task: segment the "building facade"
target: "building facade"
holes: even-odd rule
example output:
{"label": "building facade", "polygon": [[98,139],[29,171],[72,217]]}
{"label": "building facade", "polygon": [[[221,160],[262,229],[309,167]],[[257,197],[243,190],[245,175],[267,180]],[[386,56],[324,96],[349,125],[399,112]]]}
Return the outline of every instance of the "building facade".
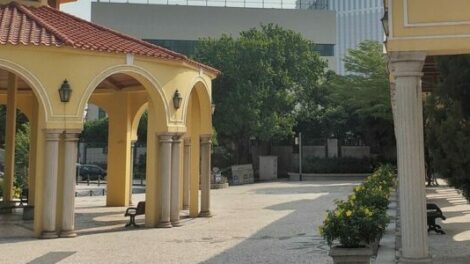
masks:
{"label": "building facade", "polygon": [[366,40],[384,41],[384,35],[383,28],[380,21],[383,15],[383,0],[300,0],[296,0],[296,8],[303,9],[326,9],[336,11],[336,45],[335,49],[336,69],[337,73],[342,74],[346,73],[343,60],[349,49],[357,48],[358,44]]}
{"label": "building facade", "polygon": [[300,10],[296,9],[227,7],[205,6],[176,5],[138,4],[123,3],[93,2],[91,12],[91,20],[97,23],[128,34],[133,36],[187,55],[190,55],[197,45],[200,38],[209,37],[219,37],[223,34],[229,34],[236,36],[242,31],[265,24],[273,23],[300,33],[307,39],[313,42],[320,55],[327,60],[330,69],[335,70],[336,66],[335,52],[334,48],[336,40],[335,25],[335,12],[326,10]]}

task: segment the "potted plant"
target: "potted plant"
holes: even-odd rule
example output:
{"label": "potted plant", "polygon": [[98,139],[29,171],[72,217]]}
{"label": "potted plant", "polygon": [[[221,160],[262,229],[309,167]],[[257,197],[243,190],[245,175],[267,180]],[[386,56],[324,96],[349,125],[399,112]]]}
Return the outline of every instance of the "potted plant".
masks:
{"label": "potted plant", "polygon": [[394,186],[394,176],[391,168],[381,168],[368,177],[362,185],[356,187],[353,192],[346,201],[337,201],[335,210],[327,210],[327,215],[320,229],[320,233],[330,246],[330,255],[333,259],[335,263],[369,263],[372,255],[376,254],[380,238],[384,231],[389,220],[386,213],[390,192],[390,188]]}

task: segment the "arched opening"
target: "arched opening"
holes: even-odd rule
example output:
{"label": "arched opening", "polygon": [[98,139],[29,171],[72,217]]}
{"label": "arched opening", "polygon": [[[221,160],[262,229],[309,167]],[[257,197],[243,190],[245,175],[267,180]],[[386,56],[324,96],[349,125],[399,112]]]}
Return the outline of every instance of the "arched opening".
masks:
{"label": "arched opening", "polygon": [[[146,107],[153,97],[156,90],[144,77],[127,72],[116,72],[103,78],[90,94],[87,102],[89,119],[98,115],[94,113],[89,114],[96,106],[101,110],[103,119],[87,120],[82,136],[87,132],[88,124],[95,124],[94,135],[88,135],[88,141],[97,141],[94,152],[99,154],[97,160],[92,160],[89,151],[82,160],[106,169],[105,185],[97,186],[98,178],[93,181],[94,185],[87,186],[81,191],[85,196],[76,198],[76,230],[78,234],[82,234],[123,230],[129,218],[123,216],[128,206],[135,206],[142,201],[146,201],[145,191],[146,185],[146,151],[145,144],[147,140],[146,130],[147,116],[145,112]],[[143,215],[137,218],[137,223],[142,224]],[[157,107],[163,108],[161,101]],[[160,117],[161,113],[153,115]],[[98,164],[103,160],[105,164]],[[82,145],[80,150],[84,152]],[[133,198],[132,193],[136,194]]]}
{"label": "arched opening", "polygon": [[[207,173],[202,171],[205,167],[204,162],[202,153],[201,144],[202,137],[206,137],[212,134],[211,102],[205,85],[201,82],[197,82],[193,87],[187,102],[187,110],[185,118],[187,129],[184,139],[183,180],[183,208],[189,208],[189,213],[190,217],[196,217],[205,210],[208,210],[208,198],[207,194],[208,190],[204,190],[204,180],[209,180],[201,178]],[[199,190],[201,184],[201,197],[199,197]]]}
{"label": "arched opening", "polygon": [[0,178],[0,228],[5,228],[11,232],[0,232],[0,234],[29,237],[33,235],[31,231],[37,223],[34,219],[34,208],[36,204],[36,190],[41,187],[41,182],[37,178],[40,172],[41,155],[38,155],[38,136],[44,116],[44,108],[36,96],[38,89],[30,81],[33,77],[23,75],[19,72],[14,72],[16,68],[11,64],[7,64],[8,68],[0,63]]}

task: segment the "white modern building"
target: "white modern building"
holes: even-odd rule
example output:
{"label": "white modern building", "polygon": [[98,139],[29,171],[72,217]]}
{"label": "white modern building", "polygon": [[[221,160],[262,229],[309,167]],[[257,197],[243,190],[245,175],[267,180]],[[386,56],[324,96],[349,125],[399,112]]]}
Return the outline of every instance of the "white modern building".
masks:
{"label": "white modern building", "polygon": [[337,71],[340,74],[345,74],[345,70],[343,60],[349,49],[353,49],[357,47],[359,43],[365,40],[373,40],[383,42],[385,38],[381,21],[383,14],[383,0],[296,0],[296,8],[303,9],[327,9],[336,11],[336,47],[335,47]]}
{"label": "white modern building", "polygon": [[[314,43],[319,54],[328,61],[330,69],[336,70],[336,61],[334,47],[336,43],[336,20],[334,11],[322,10],[303,10],[295,9],[295,1],[279,1],[278,6],[271,2],[257,1],[258,6],[254,6],[252,2],[225,2],[227,6],[210,6],[221,2],[208,0],[200,3],[208,6],[197,6],[187,2],[178,5],[174,4],[152,4],[152,2],[143,4],[134,3],[92,2],[91,20],[96,23],[173,50],[188,55],[193,51],[197,44],[199,39],[205,37],[219,37],[224,33],[236,36],[242,31],[265,24],[273,23],[300,33],[307,39]],[[240,8],[228,5],[237,3],[242,3]]]}

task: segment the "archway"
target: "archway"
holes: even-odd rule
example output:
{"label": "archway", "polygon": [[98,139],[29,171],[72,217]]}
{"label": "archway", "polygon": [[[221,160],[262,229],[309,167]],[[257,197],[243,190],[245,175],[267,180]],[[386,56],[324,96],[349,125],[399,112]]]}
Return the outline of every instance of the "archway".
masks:
{"label": "archway", "polygon": [[[36,94],[40,93],[41,85],[36,79],[20,66],[0,59],[0,88],[1,120],[0,133],[2,137],[2,149],[3,147],[1,186],[0,214],[13,213],[18,216],[11,218],[18,220],[21,224],[33,227],[39,224],[41,220],[33,221],[33,207],[37,205],[36,190],[41,187],[41,181],[36,178],[40,173],[42,156],[38,152],[38,147],[41,128],[44,123],[44,108]],[[7,228],[18,228],[18,223]],[[22,232],[30,236],[30,232]]]}
{"label": "archway", "polygon": [[[210,148],[212,132],[211,103],[206,84],[199,80],[194,83],[186,103],[186,108],[185,121],[187,129],[184,139],[183,180],[183,208],[189,208],[189,213],[191,217],[204,216],[210,216]],[[201,198],[199,202],[199,187],[201,184]]]}
{"label": "archway", "polygon": [[[106,200],[102,199],[98,208],[86,211],[81,209],[77,216],[90,218],[88,223],[94,222],[96,226],[108,225],[108,228],[122,229],[126,220],[122,217],[126,207],[133,203],[132,198],[133,175],[134,161],[141,157],[135,157],[137,149],[134,148],[134,143],[138,139],[137,134],[139,121],[146,109],[147,105],[151,104],[154,110],[150,114],[154,119],[152,131],[165,125],[166,115],[163,99],[159,99],[158,88],[152,85],[152,81],[137,73],[129,67],[118,67],[104,72],[90,83],[98,83],[90,93],[86,92],[84,98],[89,94],[88,101],[82,99],[86,104],[95,105],[102,109],[106,112],[107,116],[108,129],[106,137],[106,162],[107,171],[106,180],[106,188],[102,187],[103,193],[95,192],[99,195],[106,195]],[[86,233],[94,228],[89,226],[77,226],[78,233]],[[105,209],[101,206],[104,202],[109,208]],[[154,178],[153,173],[145,173],[150,176]],[[149,189],[155,190],[155,183]],[[146,200],[144,195],[139,199]],[[157,98],[158,103],[153,103]],[[139,188],[143,192],[144,188]]]}

